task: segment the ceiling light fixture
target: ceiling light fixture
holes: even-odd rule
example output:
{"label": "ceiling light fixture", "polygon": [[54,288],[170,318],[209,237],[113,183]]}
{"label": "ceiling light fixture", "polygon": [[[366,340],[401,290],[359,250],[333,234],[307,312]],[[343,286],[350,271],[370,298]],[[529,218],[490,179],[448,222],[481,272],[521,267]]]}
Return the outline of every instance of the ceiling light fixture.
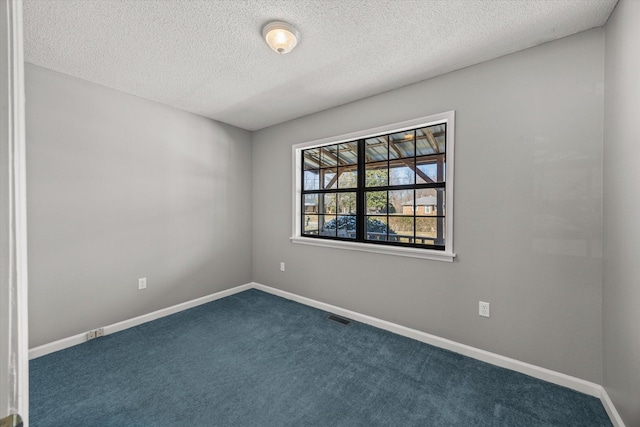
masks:
{"label": "ceiling light fixture", "polygon": [[300,39],[300,35],[297,29],[288,23],[280,21],[274,21],[266,24],[263,29],[262,33],[265,40],[272,50],[280,54],[286,54],[295,48]]}

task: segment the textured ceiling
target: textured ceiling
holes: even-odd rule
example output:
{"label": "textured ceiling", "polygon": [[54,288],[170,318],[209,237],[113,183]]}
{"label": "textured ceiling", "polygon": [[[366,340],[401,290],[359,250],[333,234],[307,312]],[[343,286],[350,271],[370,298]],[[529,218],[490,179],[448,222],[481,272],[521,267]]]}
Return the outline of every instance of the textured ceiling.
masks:
{"label": "textured ceiling", "polygon": [[[604,24],[618,0],[244,0],[24,0],[25,60],[31,63],[250,130],[255,130],[376,94]],[[289,55],[276,55],[261,38],[261,27],[270,20],[285,20],[296,26],[302,35],[298,47]]]}

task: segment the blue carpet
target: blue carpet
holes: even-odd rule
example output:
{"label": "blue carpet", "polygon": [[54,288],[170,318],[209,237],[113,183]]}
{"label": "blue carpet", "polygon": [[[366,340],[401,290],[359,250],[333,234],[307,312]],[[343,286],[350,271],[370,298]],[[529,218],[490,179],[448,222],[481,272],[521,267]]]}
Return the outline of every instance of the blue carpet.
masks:
{"label": "blue carpet", "polygon": [[356,322],[346,326],[326,319],[327,313],[256,290],[250,290],[33,360],[30,365],[30,418],[32,427],[220,426],[612,426],[599,399]]}

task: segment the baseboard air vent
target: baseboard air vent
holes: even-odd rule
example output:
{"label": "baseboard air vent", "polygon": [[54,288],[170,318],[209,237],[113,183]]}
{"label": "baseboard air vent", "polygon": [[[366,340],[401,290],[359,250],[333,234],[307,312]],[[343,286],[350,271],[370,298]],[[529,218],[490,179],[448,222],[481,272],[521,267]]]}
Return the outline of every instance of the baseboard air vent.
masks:
{"label": "baseboard air vent", "polygon": [[332,314],[330,314],[327,319],[330,320],[340,323],[344,325],[349,325],[351,322],[351,320]]}

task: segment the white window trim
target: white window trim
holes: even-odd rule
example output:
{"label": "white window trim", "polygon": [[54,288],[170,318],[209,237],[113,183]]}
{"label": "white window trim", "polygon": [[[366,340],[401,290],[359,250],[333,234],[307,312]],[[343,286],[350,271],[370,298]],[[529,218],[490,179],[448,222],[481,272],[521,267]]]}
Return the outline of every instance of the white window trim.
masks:
{"label": "white window trim", "polygon": [[[342,135],[297,144],[292,146],[293,193],[292,198],[292,233],[290,239],[291,243],[392,255],[434,260],[452,262],[456,255],[453,251],[454,185],[454,150],[455,110],[423,117]],[[386,133],[392,133],[409,128],[424,127],[447,122],[446,131],[446,211],[445,251],[418,248],[364,243],[305,237],[301,235],[301,165],[301,151],[307,148],[333,144],[361,139]]]}

